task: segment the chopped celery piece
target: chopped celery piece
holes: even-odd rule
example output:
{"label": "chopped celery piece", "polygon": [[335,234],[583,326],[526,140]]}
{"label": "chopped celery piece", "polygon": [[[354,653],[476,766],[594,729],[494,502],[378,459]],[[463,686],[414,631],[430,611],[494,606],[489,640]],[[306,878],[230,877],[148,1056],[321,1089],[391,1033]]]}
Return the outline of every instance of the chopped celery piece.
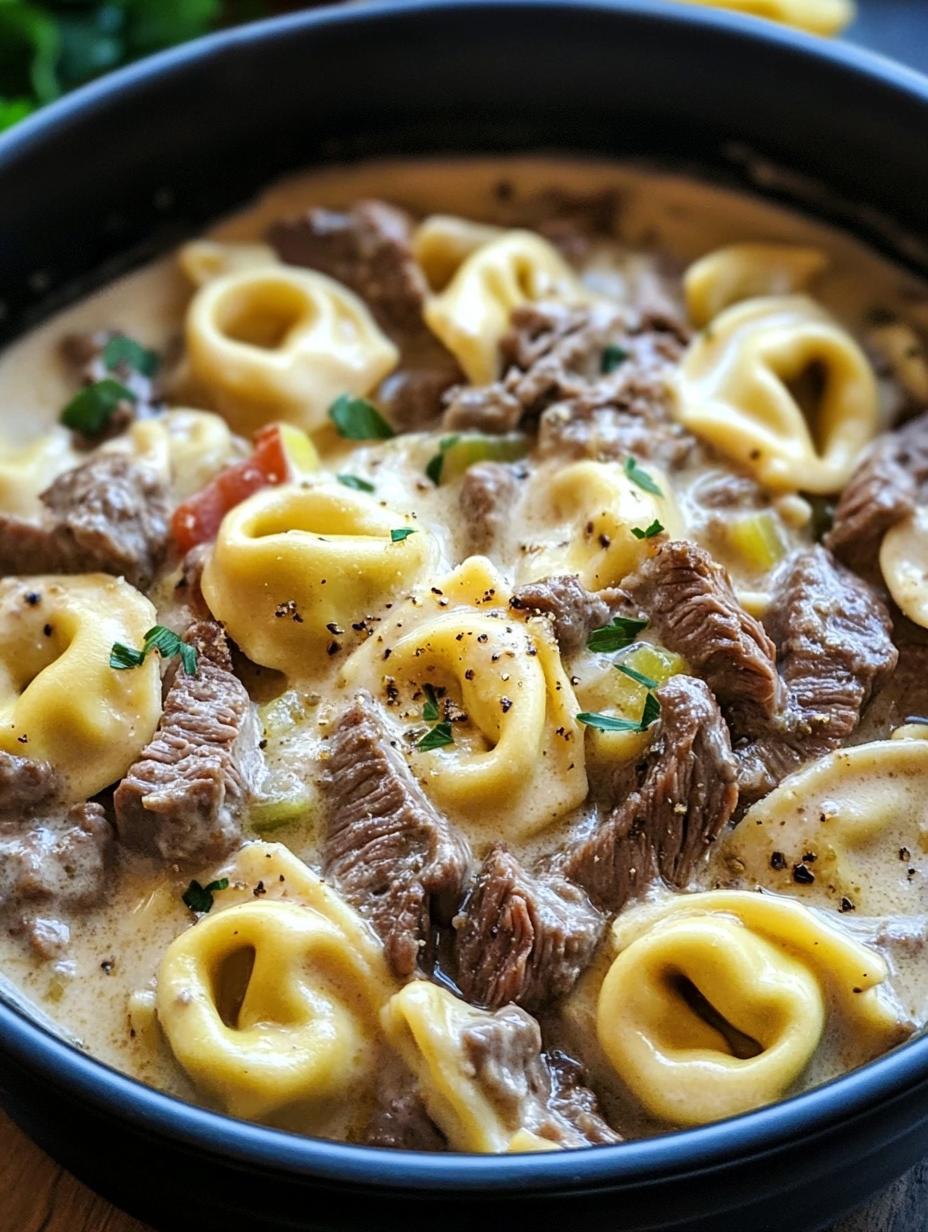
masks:
{"label": "chopped celery piece", "polygon": [[757,572],[765,572],[774,566],[785,554],[786,546],[774,516],[768,511],[742,517],[726,524],[726,536],[730,546],[750,569]]}
{"label": "chopped celery piece", "polygon": [[463,434],[451,439],[438,456],[442,464],[433,468],[437,474],[437,482],[452,482],[463,475],[472,465],[485,460],[505,462],[516,460],[526,455],[529,447],[528,439],[523,435],[517,433],[499,436],[478,434]]}
{"label": "chopped celery piece", "polygon": [[304,820],[311,816],[314,808],[313,796],[307,791],[297,791],[292,794],[264,797],[253,802],[249,812],[249,819],[253,828],[260,833],[266,833],[286,825]]}
{"label": "chopped celery piece", "polygon": [[296,690],[288,690],[272,700],[259,707],[258,714],[267,740],[278,740],[290,734],[293,728],[302,724],[308,719],[315,705],[314,699]]}

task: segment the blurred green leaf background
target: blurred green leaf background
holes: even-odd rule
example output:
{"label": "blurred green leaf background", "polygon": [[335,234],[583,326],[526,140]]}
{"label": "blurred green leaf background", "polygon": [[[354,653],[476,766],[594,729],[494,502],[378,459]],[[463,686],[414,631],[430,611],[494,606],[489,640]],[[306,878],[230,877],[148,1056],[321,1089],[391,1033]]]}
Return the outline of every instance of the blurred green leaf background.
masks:
{"label": "blurred green leaf background", "polygon": [[306,6],[270,3],[263,0],[109,0],[103,3],[80,0],[0,0],[0,131],[16,123],[38,107],[111,69],[220,27],[262,17],[285,8]]}

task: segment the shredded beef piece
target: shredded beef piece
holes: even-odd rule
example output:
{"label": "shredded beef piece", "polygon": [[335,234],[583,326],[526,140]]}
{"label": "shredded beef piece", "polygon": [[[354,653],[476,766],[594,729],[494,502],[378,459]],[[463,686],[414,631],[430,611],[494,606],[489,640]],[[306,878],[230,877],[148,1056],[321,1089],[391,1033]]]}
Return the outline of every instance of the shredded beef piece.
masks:
{"label": "shredded beef piece", "polygon": [[691,668],[706,680],[722,707],[734,733],[739,736],[755,733],[776,712],[784,695],[775,664],[776,649],[761,624],[740,606],[726,572],[705,550],[688,540],[666,542],[623,584],[631,597],[645,612],[661,644],[685,657]]}
{"label": "shredded beef piece", "polygon": [[52,904],[56,907],[81,908],[99,903],[104,895],[106,873],[113,854],[112,832],[101,805],[92,802],[77,804],[59,814],[48,811],[32,818],[0,821],[0,909]]}
{"label": "shredded beef piece", "polygon": [[728,471],[707,471],[691,489],[691,497],[702,508],[713,511],[734,509],[745,510],[762,509],[766,503],[766,497],[763,489],[753,478]]}
{"label": "shredded beef piece", "polygon": [[57,772],[48,762],[35,760],[0,751],[0,819],[7,814],[19,817],[35,806],[55,795],[59,787]]}
{"label": "shredded beef piece", "polygon": [[255,725],[247,692],[232,670],[229,648],[220,626],[211,620],[192,624],[184,639],[198,651],[197,671],[191,677],[178,670],[168,691],[158,730],[115,792],[114,801],[119,838],[127,846],[158,855],[167,862],[203,864],[222,857],[237,845],[241,837],[241,816],[250,795],[258,756]]}
{"label": "shredded beef piece", "polygon": [[491,849],[454,924],[458,986],[469,1001],[494,1009],[514,1001],[532,1010],[567,994],[592,957],[605,924],[602,915],[592,907],[583,890],[554,873],[535,877],[526,871],[512,853],[499,843]]}
{"label": "shredded beef piece", "polygon": [[459,492],[459,509],[470,553],[485,553],[491,548],[508,522],[512,508],[518,495],[519,482],[529,474],[522,464],[509,464],[487,461],[472,465],[464,475]]}
{"label": "shredded beef piece", "polygon": [[90,437],[83,433],[76,433],[78,441],[91,446],[121,433],[136,419],[149,417],[161,409],[162,399],[160,387],[155,377],[147,375],[124,363],[119,364],[112,370],[104,363],[103,355],[106,344],[120,334],[114,330],[101,330],[92,332],[69,335],[62,340],[61,350],[66,362],[76,370],[83,384],[88,385],[107,379],[116,380],[135,397],[121,400],[100,432]]}
{"label": "shredded beef piece", "polygon": [[524,198],[514,195],[508,182],[502,180],[494,219],[504,226],[534,229],[560,249],[566,259],[579,262],[586,257],[593,241],[598,237],[614,236],[619,201],[618,193],[611,189],[596,190],[589,193],[573,193],[559,188],[547,189]]}
{"label": "shredded beef piece", "polygon": [[890,676],[898,660],[888,610],[873,588],[836,562],[826,549],[818,546],[797,555],[775,594],[768,623],[778,649],[779,667],[789,699],[761,736],[739,752],[739,778],[743,799],[756,799],[776,786],[788,773],[842,745],[857,727],[861,711],[874,691]]}
{"label": "shredded beef piece", "polygon": [[443,362],[441,356],[435,356],[430,366],[404,366],[385,378],[378,390],[377,401],[393,425],[399,432],[417,429],[442,414],[443,396],[447,390],[461,380],[461,371],[452,361]]}
{"label": "shredded beef piece", "polygon": [[844,563],[867,578],[878,576],[878,552],[884,533],[911,513],[917,505],[928,499],[928,414],[924,414],[879,440],[856,470],[842,493],[835,511],[833,525],[824,541],[826,546]]}
{"label": "shredded beef piece", "polygon": [[884,684],[875,686],[873,698],[862,713],[861,723],[853,735],[853,743],[885,738],[885,733],[905,723],[916,716],[928,717],[928,633],[897,614],[892,636],[899,655],[896,666]]}
{"label": "shredded beef piece", "polygon": [[367,916],[383,939],[390,964],[399,975],[411,975],[436,923],[449,923],[459,903],[470,860],[467,845],[426,797],[376,716],[372,698],[363,694],[342,716],[332,736],[321,784],[329,806],[325,854],[326,874],[333,877],[349,902]]}
{"label": "shredded beef piece", "polygon": [[35,524],[11,515],[0,514],[0,574],[5,576],[50,573],[80,573],[100,571],[123,577],[143,591],[151,582],[166,551],[168,531],[167,489],[161,477],[152,469],[122,453],[101,453],[62,474],[40,496],[45,508],[43,523]]}
{"label": "shredded beef piece", "polygon": [[551,617],[555,635],[562,653],[570,653],[581,649],[585,646],[591,631],[608,623],[612,615],[613,605],[623,597],[621,591],[611,590],[595,593],[587,590],[574,574],[550,577],[517,587],[510,600],[510,606],[517,610]]}
{"label": "shredded beef piece", "polygon": [[731,817],[738,800],[735,762],[727,729],[712,694],[702,681],[683,675],[673,677],[656,690],[661,709],[660,730],[638,772],[637,786],[617,804],[596,830],[564,853],[559,862],[560,872],[586,889],[594,904],[606,911],[620,910],[627,900],[658,875],[668,884],[682,890]]}
{"label": "shredded beef piece", "polygon": [[378,1084],[374,1109],[362,1134],[362,1140],[367,1145],[406,1150],[442,1151],[447,1149],[447,1142],[443,1134],[431,1119],[413,1078],[404,1066],[397,1065],[381,1075]]}
{"label": "shredded beef piece", "polygon": [[491,1017],[467,1027],[461,1034],[464,1052],[485,1095],[497,1106],[505,1123],[523,1127],[564,1147],[579,1147],[596,1143],[617,1142],[620,1138],[599,1115],[595,1095],[582,1086],[578,1073],[568,1074],[562,1054],[557,1054],[553,1068],[543,1052],[540,1028],[535,1020],[522,1009],[510,1005],[496,1011]]}

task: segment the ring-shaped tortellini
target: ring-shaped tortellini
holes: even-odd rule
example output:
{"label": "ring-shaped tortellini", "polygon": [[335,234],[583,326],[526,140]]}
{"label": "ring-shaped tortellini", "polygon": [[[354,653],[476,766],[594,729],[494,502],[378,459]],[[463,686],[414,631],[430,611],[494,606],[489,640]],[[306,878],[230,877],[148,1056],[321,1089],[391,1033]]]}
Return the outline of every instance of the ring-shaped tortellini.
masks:
{"label": "ring-shaped tortellini", "polygon": [[35,516],[42,509],[38,497],[60,473],[77,465],[81,459],[74,447],[72,432],[57,424],[47,432],[23,445],[0,445],[0,510],[8,514],[23,517]]}
{"label": "ring-shaped tortellini", "polygon": [[214,278],[231,273],[276,266],[280,263],[273,249],[268,245],[257,243],[233,243],[202,239],[192,241],[182,246],[178,254],[178,262],[183,273],[197,288]]}
{"label": "ring-shaped tortellini", "polygon": [[114,642],[141,647],[145,633],[156,623],[156,610],[149,600],[123,580],[100,574],[72,576],[41,576],[0,580],[0,748],[7,752],[49,761],[61,775],[70,798],[86,799],[122,777],[150,738],[161,714],[161,680],[156,656],[148,656],[142,666],[122,672],[108,665]]}
{"label": "ring-shaped tortellini", "polygon": [[859,916],[928,914],[928,743],[922,740],[892,739],[836,751],[789,778],[764,799],[755,804],[717,852],[709,875],[742,886],[761,885]]}
{"label": "ring-shaped tortellini", "polygon": [[586,588],[597,590],[618,584],[663,542],[654,531],[656,527],[674,537],[682,533],[682,523],[667,479],[659,469],[649,463],[644,478],[659,489],[658,495],[631,479],[628,468],[619,462],[579,461],[551,472],[539,471],[532,482],[526,513],[540,531],[534,538],[551,545],[526,557],[519,575],[525,581],[561,573],[575,573]]}
{"label": "ring-shaped tortellini", "polygon": [[424,311],[426,324],[458,361],[470,382],[477,385],[489,383],[497,377],[500,362],[499,343],[507,330],[513,310],[522,305],[542,299],[557,299],[581,303],[590,299],[590,294],[554,247],[534,232],[513,229],[479,247],[466,258],[443,291],[429,300]]}
{"label": "ring-shaped tortellini", "polygon": [[241,270],[210,279],[197,291],[188,309],[185,328],[188,360],[193,386],[205,390],[214,406],[238,431],[251,432],[269,420],[282,419],[310,431],[322,426],[331,403],[341,394],[366,395],[395,367],[399,353],[380,330],[363,301],[345,287],[322,274],[280,265]]}
{"label": "ring-shaped tortellini", "polygon": [[853,0],[685,0],[689,3],[711,4],[794,26],[812,33],[828,36],[839,33],[853,20],[855,12]]}
{"label": "ring-shaped tortellini", "polygon": [[617,952],[600,987],[596,1015],[597,1040],[613,1070],[655,1118],[678,1125],[707,1123],[775,1100],[785,1094],[813,1060],[824,1031],[836,1019],[845,1027],[859,1064],[902,1039],[906,1031],[897,1006],[877,990],[889,972],[883,959],[795,901],[757,893],[724,891],[670,897],[666,902],[626,911],[613,925],[612,942]]}
{"label": "ring-shaped tortellini", "polygon": [[[370,495],[347,488],[331,478],[305,479],[300,483],[262,489],[225,516],[202,578],[202,590],[210,609],[252,661],[293,675],[332,640],[332,626],[343,630],[379,610],[384,603],[413,584],[429,566],[434,551],[431,536],[415,527],[410,518],[387,508]],[[390,531],[409,530],[407,537],[393,541]]]}
{"label": "ring-shaped tortellini", "polygon": [[894,601],[907,618],[928,629],[928,507],[920,506],[909,516],[889,529],[883,537],[879,555],[880,568],[887,587]]}
{"label": "ring-shaped tortellini", "polygon": [[683,426],[709,441],[724,455],[741,464],[770,489],[833,493],[846,484],[863,448],[878,431],[878,391],[872,367],[856,342],[813,299],[799,295],[755,298],[727,309],[690,343],[675,382],[675,411]]}
{"label": "ring-shaped tortellini", "polygon": [[548,622],[538,618],[525,621],[505,611],[508,595],[500,578],[484,558],[469,558],[456,572],[411,606],[399,609],[345,662],[341,681],[350,688],[367,688],[376,696],[392,697],[390,713],[422,727],[423,690],[427,684],[453,705],[452,741],[434,749],[410,748],[411,766],[431,797],[456,817],[515,839],[536,833],[584,801],[588,790],[582,734],[575,717],[579,709]]}
{"label": "ring-shaped tortellini", "polygon": [[558,1149],[556,1144],[541,1137],[518,1122],[518,1100],[495,1101],[479,1082],[464,1039],[468,1030],[479,1029],[492,1016],[486,1011],[469,1005],[431,982],[415,979],[394,995],[383,1009],[381,1019],[387,1039],[415,1076],[430,1117],[441,1128],[453,1150],[494,1153]]}
{"label": "ring-shaped tortellini", "polygon": [[167,434],[167,445],[170,462],[172,492],[177,500],[183,500],[199,490],[237,455],[236,442],[226,422],[214,413],[194,409],[177,407],[167,411],[160,420]]}
{"label": "ring-shaped tortellini", "polygon": [[502,234],[501,228],[453,215],[436,214],[428,217],[419,224],[412,237],[412,249],[414,257],[423,272],[430,287],[435,291],[443,289],[463,262],[479,248]]}
{"label": "ring-shaped tortellini", "polygon": [[688,313],[694,326],[701,329],[725,309],[737,302],[761,296],[781,296],[803,291],[827,267],[828,258],[821,249],[777,243],[745,242],[726,246],[708,253],[690,266],[684,276],[684,289]]}
{"label": "ring-shaped tortellini", "polygon": [[[388,974],[380,942],[340,896],[280,845],[256,843],[242,851],[228,873],[233,888],[218,895],[211,914],[181,934],[168,946],[157,977],[157,1016],[175,1056],[196,1086],[232,1115],[263,1120],[298,1108],[303,1126],[316,1127],[375,1076],[378,1062],[379,1012],[397,985]],[[259,880],[272,891],[256,902],[252,888]],[[239,899],[226,908],[222,902],[229,896]],[[279,897],[280,885],[286,885],[287,899]]]}

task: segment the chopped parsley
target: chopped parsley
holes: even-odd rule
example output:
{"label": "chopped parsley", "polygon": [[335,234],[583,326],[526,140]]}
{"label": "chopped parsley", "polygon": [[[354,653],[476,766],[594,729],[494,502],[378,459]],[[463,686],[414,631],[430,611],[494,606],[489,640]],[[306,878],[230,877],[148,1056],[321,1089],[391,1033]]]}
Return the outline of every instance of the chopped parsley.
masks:
{"label": "chopped parsley", "polygon": [[647,619],[616,616],[609,625],[592,630],[587,641],[587,648],[595,652],[606,653],[622,650],[635,641],[638,635],[648,624]]}
{"label": "chopped parsley", "polygon": [[649,539],[654,537],[664,531],[664,525],[656,518],[649,526],[644,529],[637,527],[632,527],[631,532],[634,537],[639,540]]}
{"label": "chopped parsley", "polygon": [[649,692],[643,708],[641,717],[638,721],[594,712],[584,712],[576,715],[577,721],[592,728],[607,732],[643,732],[655,722],[660,714],[660,705],[655,695]]}
{"label": "chopped parsley", "polygon": [[401,542],[416,532],[414,528],[404,527],[403,528],[391,529],[390,534],[391,542]]}
{"label": "chopped parsley", "polygon": [[60,422],[70,429],[88,436],[99,435],[106,427],[120,403],[127,401],[134,403],[137,399],[133,392],[114,379],[106,378],[81,389],[64,408],[60,415]]}
{"label": "chopped parsley", "polygon": [[425,475],[434,482],[436,486],[440,484],[444,463],[445,452],[460,441],[460,435],[456,434],[442,438],[439,442],[439,452],[430,459],[425,468]]}
{"label": "chopped parsley", "polygon": [[602,354],[600,368],[602,374],[610,374],[620,367],[629,357],[629,352],[624,348],[617,344],[611,344],[606,346]]}
{"label": "chopped parsley", "polygon": [[368,481],[360,477],[350,474],[345,473],[336,475],[338,482],[350,489],[369,493],[373,493],[375,489],[374,485]]}
{"label": "chopped parsley", "polygon": [[422,712],[423,719],[428,722],[434,722],[438,720],[440,716],[439,706],[437,697],[434,687],[430,684],[425,684],[424,691],[427,699]]}
{"label": "chopped parsley", "polygon": [[617,670],[632,680],[650,690],[656,689],[658,682],[638,671],[622,663],[617,663],[615,666]]}
{"label": "chopped parsley", "polygon": [[450,721],[443,721],[438,723],[417,742],[416,747],[423,751],[430,751],[453,743],[454,738]]}
{"label": "chopped parsley", "polygon": [[229,879],[224,877],[213,881],[204,886],[195,879],[191,881],[182,896],[183,903],[191,910],[199,914],[208,913],[213,905],[215,892],[226,890],[229,886]]}
{"label": "chopped parsley", "polygon": [[154,351],[146,348],[132,338],[117,333],[107,341],[102,352],[102,358],[107,371],[111,372],[121,366],[149,377],[154,375],[160,365],[160,356]]}
{"label": "chopped parsley", "polygon": [[394,430],[371,402],[366,399],[345,394],[338,397],[331,405],[328,412],[329,417],[342,437],[353,440],[383,440],[391,438],[395,435]]}
{"label": "chopped parsley", "polygon": [[660,703],[657,697],[653,692],[649,692],[646,698],[641,719],[641,730],[644,731],[654,723],[660,716]]}
{"label": "chopped parsley", "polygon": [[156,625],[145,634],[141,650],[116,642],[111,648],[109,666],[119,671],[140,666],[150,652],[157,651],[162,658],[179,656],[185,675],[195,675],[197,668],[197,650],[181,640],[180,636],[164,626]]}
{"label": "chopped parsley", "polygon": [[629,479],[644,490],[654,495],[663,496],[662,490],[647,471],[640,467],[635,457],[630,456],[625,460],[624,470]]}

